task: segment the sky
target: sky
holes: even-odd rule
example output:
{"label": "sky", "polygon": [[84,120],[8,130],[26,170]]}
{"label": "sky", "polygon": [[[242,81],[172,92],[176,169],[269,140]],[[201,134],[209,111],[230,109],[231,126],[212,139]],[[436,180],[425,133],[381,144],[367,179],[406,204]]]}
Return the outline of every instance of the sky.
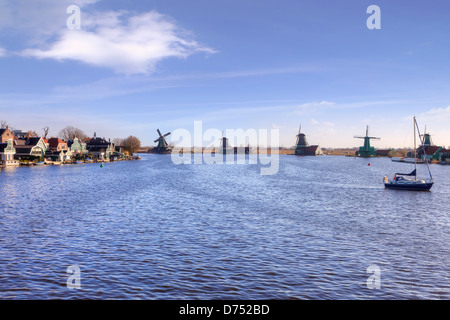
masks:
{"label": "sky", "polygon": [[[420,127],[430,133],[435,144],[450,146],[450,3],[445,0],[426,1],[380,0],[166,0],[142,1],[120,0],[0,0],[0,120],[6,120],[14,129],[33,130],[42,135],[44,126],[50,126],[50,137],[69,125],[82,129],[85,133],[113,139],[135,135],[145,145],[154,146],[158,128],[164,133],[178,129],[193,130],[194,121],[202,121],[203,129],[256,129],[279,129],[280,146],[294,146],[300,124],[309,143],[331,148],[361,146],[363,141],[353,137],[364,135],[368,124],[370,135],[381,138],[371,143],[377,148],[411,147],[413,143],[413,116],[417,117]],[[366,10],[372,5],[379,6],[379,29],[369,29],[367,23],[372,21],[373,13]],[[74,4],[80,9],[79,27],[71,9]]]}

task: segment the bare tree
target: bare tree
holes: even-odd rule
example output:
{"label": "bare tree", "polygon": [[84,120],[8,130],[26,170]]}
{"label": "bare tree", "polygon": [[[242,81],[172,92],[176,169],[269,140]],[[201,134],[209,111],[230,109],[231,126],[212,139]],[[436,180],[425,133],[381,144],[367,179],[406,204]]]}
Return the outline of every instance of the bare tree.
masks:
{"label": "bare tree", "polygon": [[8,125],[7,121],[3,120],[0,120],[0,129],[5,129]]}
{"label": "bare tree", "polygon": [[66,126],[65,128],[61,130],[58,134],[59,137],[67,141],[68,140],[73,140],[76,138],[82,140],[88,137],[87,136],[81,129],[71,126]]}
{"label": "bare tree", "polygon": [[124,139],[118,138],[114,138],[112,141],[115,146],[122,146]]}
{"label": "bare tree", "polygon": [[49,126],[45,126],[43,129],[44,133],[44,139],[47,139],[47,136],[49,132]]}
{"label": "bare tree", "polygon": [[129,137],[123,140],[122,142],[122,146],[123,146],[125,151],[128,151],[131,155],[139,150],[141,146],[141,142],[140,141],[137,137],[133,136],[129,136]]}

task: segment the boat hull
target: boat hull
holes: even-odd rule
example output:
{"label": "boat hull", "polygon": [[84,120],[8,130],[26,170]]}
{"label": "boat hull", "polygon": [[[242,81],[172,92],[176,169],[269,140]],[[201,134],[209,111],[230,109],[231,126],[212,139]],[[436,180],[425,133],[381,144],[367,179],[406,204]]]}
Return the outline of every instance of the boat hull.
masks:
{"label": "boat hull", "polygon": [[417,191],[429,191],[433,185],[433,182],[419,183],[397,183],[387,182],[389,183],[385,183],[385,188],[388,189],[404,190]]}

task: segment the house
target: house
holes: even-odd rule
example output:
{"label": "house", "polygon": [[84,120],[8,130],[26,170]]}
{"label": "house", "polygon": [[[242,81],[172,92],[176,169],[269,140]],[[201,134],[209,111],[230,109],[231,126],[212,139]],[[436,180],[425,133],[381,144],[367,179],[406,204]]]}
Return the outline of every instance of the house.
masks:
{"label": "house", "polygon": [[96,133],[94,133],[94,137],[86,140],[86,148],[88,153],[92,154],[93,157],[98,159],[103,160],[109,159],[112,153],[115,149],[114,145],[110,141],[106,141],[106,139],[104,138],[100,138],[96,136]]}
{"label": "house", "polygon": [[297,146],[295,150],[295,155],[301,156],[299,155],[308,156],[314,156],[323,155],[323,152],[319,145],[311,145],[307,146]]}
{"label": "house", "polygon": [[74,140],[68,140],[67,143],[69,149],[73,154],[77,154],[82,155],[87,154],[87,147],[86,143],[82,141],[77,138],[74,138]]}
{"label": "house", "polygon": [[375,150],[375,155],[381,157],[388,157],[390,152],[394,150],[392,149],[379,149]]}
{"label": "house", "polygon": [[19,165],[19,161],[15,160],[14,157],[16,150],[14,147],[14,141],[12,138],[7,141],[7,143],[0,143],[0,166],[14,166]]}
{"label": "house", "polygon": [[125,159],[125,152],[123,147],[121,146],[117,146],[113,145],[114,147],[113,151],[110,157],[111,157],[112,160],[120,160]]}
{"label": "house", "polygon": [[68,144],[64,140],[57,138],[49,138],[48,141],[50,151],[55,152],[53,151],[58,151],[64,150],[64,151],[68,150]]}
{"label": "house", "polygon": [[444,162],[450,163],[450,149],[446,149],[444,148],[439,151],[439,161]]}
{"label": "house", "polygon": [[9,139],[14,139],[14,133],[10,131],[9,127],[7,125],[6,128],[4,128],[0,129],[0,143],[7,143]]}
{"label": "house", "polygon": [[20,160],[41,160],[44,156],[46,152],[47,148],[44,141],[42,137],[33,137],[26,139],[14,139],[14,146],[16,150],[15,159]]}
{"label": "house", "polygon": [[420,146],[416,151],[420,159],[425,160],[426,157],[429,160],[434,160],[439,161],[440,157],[440,152],[443,148],[440,146],[433,145],[431,138],[431,135],[427,133],[426,132],[423,136],[423,145]]}
{"label": "house", "polygon": [[424,146],[417,149],[417,155],[418,155],[420,159],[425,160],[425,156],[428,160],[434,160],[439,161],[440,157],[440,152],[442,149],[442,147],[433,145],[424,145]]}

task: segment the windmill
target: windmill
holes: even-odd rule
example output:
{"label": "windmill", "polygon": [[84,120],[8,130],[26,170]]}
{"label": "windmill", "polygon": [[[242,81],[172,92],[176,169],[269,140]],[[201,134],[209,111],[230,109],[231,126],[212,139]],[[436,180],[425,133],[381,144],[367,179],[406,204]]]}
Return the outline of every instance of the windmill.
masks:
{"label": "windmill", "polygon": [[323,154],[321,148],[317,145],[309,145],[307,141],[305,133],[301,133],[301,125],[300,125],[298,134],[296,136],[295,155],[300,156],[314,156]]}
{"label": "windmill", "polygon": [[229,139],[224,136],[224,132],[222,132],[222,137],[220,140],[220,142],[218,152],[224,154],[232,153],[234,152],[234,148],[230,146],[229,141]]}
{"label": "windmill", "polygon": [[297,135],[296,147],[304,147],[308,146],[308,144],[306,140],[306,137],[304,133],[301,133],[301,125],[300,125],[298,134]]}
{"label": "windmill", "polygon": [[172,133],[169,132],[164,135],[163,136],[158,128],[157,131],[160,137],[153,142],[158,143],[158,145],[152,149],[152,153],[170,153],[172,149],[169,146],[165,138],[166,137]]}
{"label": "windmill", "polygon": [[368,133],[369,129],[369,126],[367,126],[366,129],[366,136],[363,137],[359,136],[354,136],[354,138],[364,139],[364,146],[361,146],[359,149],[358,156],[363,157],[370,157],[375,156],[375,148],[370,146],[370,141],[371,139],[376,140],[380,140],[380,138],[374,137],[370,137]]}

